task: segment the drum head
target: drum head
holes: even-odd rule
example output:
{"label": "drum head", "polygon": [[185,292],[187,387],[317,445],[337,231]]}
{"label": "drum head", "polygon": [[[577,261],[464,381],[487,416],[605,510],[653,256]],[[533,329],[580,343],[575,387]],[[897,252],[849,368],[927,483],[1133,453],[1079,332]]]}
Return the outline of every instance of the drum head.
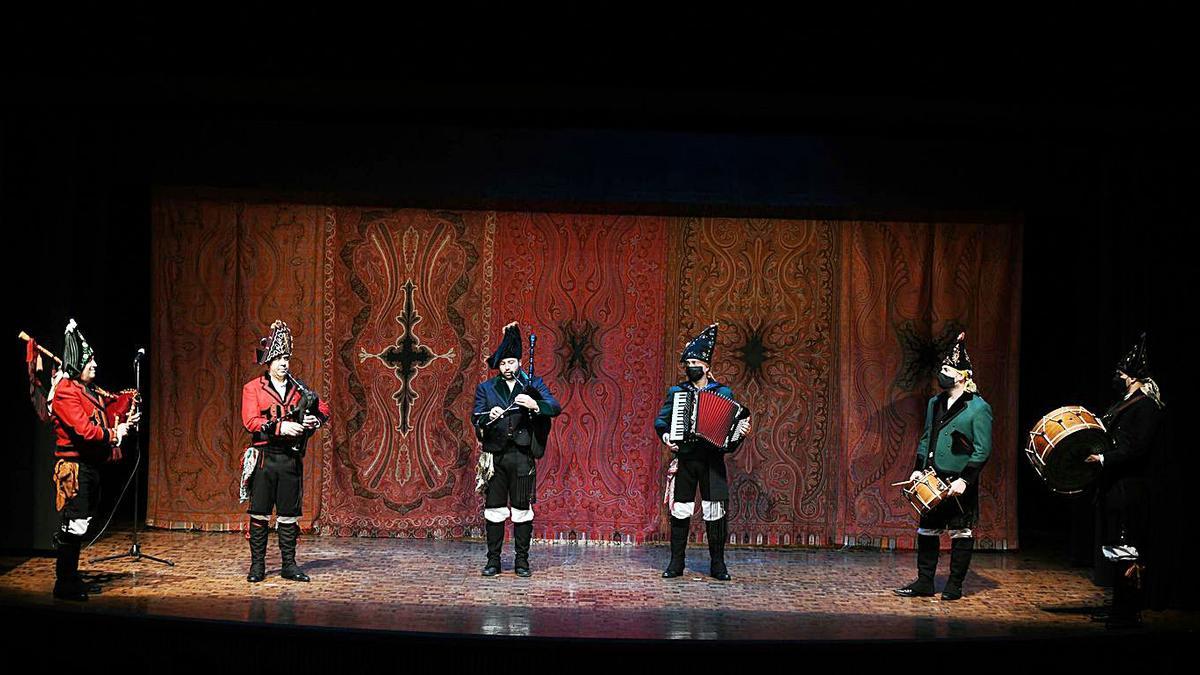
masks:
{"label": "drum head", "polygon": [[1062,493],[1072,493],[1080,491],[1097,479],[1101,470],[1101,464],[1085,462],[1086,457],[1092,454],[1103,454],[1110,446],[1106,433],[1098,429],[1085,429],[1073,433],[1056,446],[1046,459],[1044,477],[1051,490]]}

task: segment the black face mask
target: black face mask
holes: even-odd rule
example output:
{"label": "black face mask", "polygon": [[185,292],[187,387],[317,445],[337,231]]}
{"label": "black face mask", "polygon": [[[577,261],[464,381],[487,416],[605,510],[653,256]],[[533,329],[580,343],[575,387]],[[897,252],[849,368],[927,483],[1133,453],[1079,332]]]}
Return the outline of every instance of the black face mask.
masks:
{"label": "black face mask", "polygon": [[694,384],[702,379],[705,375],[704,368],[695,366],[689,366],[685,368],[688,381]]}
{"label": "black face mask", "polygon": [[1126,382],[1119,373],[1113,376],[1111,384],[1114,390],[1119,394],[1124,395],[1128,389],[1128,386]]}
{"label": "black face mask", "polygon": [[948,390],[954,387],[956,379],[941,372],[937,373],[937,380],[939,387],[945,390]]}

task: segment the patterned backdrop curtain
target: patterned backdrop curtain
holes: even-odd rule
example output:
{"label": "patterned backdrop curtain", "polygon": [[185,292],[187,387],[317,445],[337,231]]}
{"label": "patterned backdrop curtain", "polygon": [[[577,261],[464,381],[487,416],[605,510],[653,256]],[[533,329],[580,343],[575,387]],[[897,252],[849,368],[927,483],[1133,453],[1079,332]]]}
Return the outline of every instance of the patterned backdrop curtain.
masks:
{"label": "patterned backdrop curtain", "polygon": [[951,335],[966,329],[982,393],[997,412],[993,456],[982,476],[980,546],[1016,547],[1016,407],[1021,229],[1002,225],[690,218],[384,209],[245,203],[176,195],[159,197],[154,206],[154,315],[152,457],[148,522],[164,528],[243,529],[246,519],[235,488],[245,439],[238,416],[240,386],[261,371],[253,362],[253,346],[275,317],[288,321],[297,336],[293,368],[332,403],[334,417],[309,446],[303,526],[336,535],[431,537],[478,536],[482,530],[481,501],[472,488],[478,447],[468,421],[475,384],[491,375],[484,363],[504,323],[515,319],[538,335],[536,368],[563,404],[546,458],[539,462],[535,533],[538,538],[634,542],[662,540],[667,530],[662,498],[667,455],[650,427],[668,385],[680,379],[679,352],[686,340],[713,320],[722,324],[713,370],[755,414],[753,435],[730,460],[730,532],[746,544],[912,547],[916,515],[892,484],[910,473],[937,352]]}

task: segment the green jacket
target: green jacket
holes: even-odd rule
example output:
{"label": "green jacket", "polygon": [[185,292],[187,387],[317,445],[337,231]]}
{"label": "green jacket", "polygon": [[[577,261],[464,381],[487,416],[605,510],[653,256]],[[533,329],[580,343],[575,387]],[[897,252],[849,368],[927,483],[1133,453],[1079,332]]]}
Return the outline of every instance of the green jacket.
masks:
{"label": "green jacket", "polygon": [[991,406],[979,395],[965,391],[947,412],[946,407],[947,393],[943,392],[931,398],[927,406],[924,430],[918,445],[915,470],[923,470],[928,467],[932,447],[932,465],[942,478],[962,478],[969,484],[977,482],[979,474],[991,453],[993,416]]}

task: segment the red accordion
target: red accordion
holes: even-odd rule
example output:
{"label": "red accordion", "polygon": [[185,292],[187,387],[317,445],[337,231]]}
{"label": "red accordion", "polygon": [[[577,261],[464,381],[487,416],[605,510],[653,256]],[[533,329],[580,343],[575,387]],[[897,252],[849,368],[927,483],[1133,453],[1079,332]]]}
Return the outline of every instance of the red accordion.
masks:
{"label": "red accordion", "polygon": [[735,401],[708,390],[698,392],[688,391],[674,393],[669,438],[674,443],[682,442],[687,443],[702,439],[720,448],[726,448],[732,442],[738,421],[751,415],[749,410]]}

